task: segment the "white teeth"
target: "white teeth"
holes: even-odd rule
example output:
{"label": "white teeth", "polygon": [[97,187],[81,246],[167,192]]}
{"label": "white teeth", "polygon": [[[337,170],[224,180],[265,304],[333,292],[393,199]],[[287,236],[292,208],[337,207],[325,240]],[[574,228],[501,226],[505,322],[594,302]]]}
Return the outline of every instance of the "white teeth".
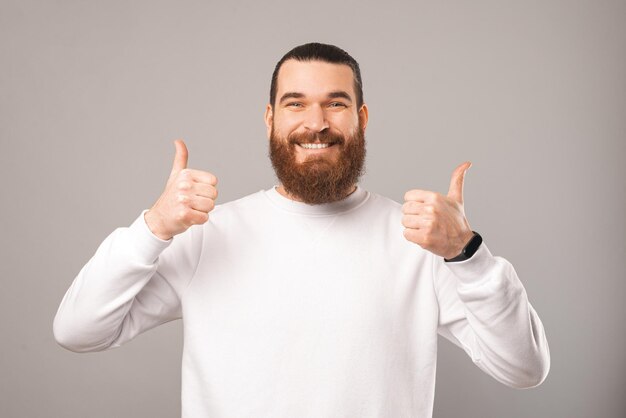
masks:
{"label": "white teeth", "polygon": [[322,144],[308,143],[307,143],[300,144],[301,147],[309,149],[319,149],[326,148],[330,146],[330,144]]}

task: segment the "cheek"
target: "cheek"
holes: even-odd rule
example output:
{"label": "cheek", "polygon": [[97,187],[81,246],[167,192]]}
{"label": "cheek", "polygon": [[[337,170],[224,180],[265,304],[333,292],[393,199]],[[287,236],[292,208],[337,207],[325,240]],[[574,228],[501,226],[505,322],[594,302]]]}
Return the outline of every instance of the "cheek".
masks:
{"label": "cheek", "polygon": [[329,118],[329,122],[338,130],[342,132],[345,135],[350,135],[354,133],[357,129],[359,124],[358,115],[338,115],[334,118]]}
{"label": "cheek", "polygon": [[301,123],[301,117],[296,114],[279,114],[274,117],[273,121],[274,131],[279,134],[286,135],[297,129]]}

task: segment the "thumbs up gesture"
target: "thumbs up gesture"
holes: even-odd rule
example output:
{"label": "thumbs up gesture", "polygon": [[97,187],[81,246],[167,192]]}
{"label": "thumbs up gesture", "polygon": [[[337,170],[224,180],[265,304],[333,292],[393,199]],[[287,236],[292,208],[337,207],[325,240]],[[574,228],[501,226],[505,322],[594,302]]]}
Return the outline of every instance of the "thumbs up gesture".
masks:
{"label": "thumbs up gesture", "polygon": [[146,212],[144,218],[149,229],[158,237],[164,240],[168,240],[175,235],[182,233],[194,224],[202,224],[208,221],[208,213],[214,208],[217,195],[217,179],[212,173],[187,168],[188,152],[185,143],[181,140],[175,140],[176,152],[172,169],[164,190],[162,194],[150,210]]}
{"label": "thumbs up gesture", "polygon": [[472,237],[473,233],[465,216],[463,204],[463,185],[466,171],[471,166],[471,162],[466,162],[459,165],[453,172],[447,197],[436,192],[414,189],[406,192],[404,197],[405,201],[402,207],[403,214],[402,223],[405,228],[404,235],[406,239],[437,255],[449,259],[453,258],[459,254]]}

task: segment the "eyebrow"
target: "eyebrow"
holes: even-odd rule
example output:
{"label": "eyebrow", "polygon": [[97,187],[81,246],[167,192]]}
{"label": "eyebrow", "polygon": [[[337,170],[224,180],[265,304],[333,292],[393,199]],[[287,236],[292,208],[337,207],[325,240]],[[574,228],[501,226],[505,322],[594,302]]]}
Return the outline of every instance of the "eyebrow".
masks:
{"label": "eyebrow", "polygon": [[328,97],[331,98],[343,98],[352,103],[352,99],[350,95],[347,92],[343,91],[336,91],[328,94]]}
{"label": "eyebrow", "polygon": [[296,92],[287,92],[281,96],[279,103],[281,103],[285,101],[286,100],[293,98],[303,98],[305,97],[304,94]]}
{"label": "eyebrow", "polygon": [[[351,103],[352,103],[352,98],[347,92],[343,91],[333,91],[326,96],[329,98],[341,98],[345,99]],[[287,100],[293,98],[300,99],[306,96],[302,93],[296,92],[287,92],[280,97],[279,104]]]}

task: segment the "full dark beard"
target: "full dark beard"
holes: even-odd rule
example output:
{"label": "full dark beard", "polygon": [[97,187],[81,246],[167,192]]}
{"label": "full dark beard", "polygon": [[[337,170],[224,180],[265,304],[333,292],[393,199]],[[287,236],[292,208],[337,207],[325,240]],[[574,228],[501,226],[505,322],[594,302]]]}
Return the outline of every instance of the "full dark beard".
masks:
{"label": "full dark beard", "polygon": [[[353,137],[345,138],[339,134],[334,134],[327,131],[315,134],[309,134],[289,135],[287,139],[276,137],[273,126],[270,137],[270,159],[278,179],[289,194],[302,201],[309,204],[318,204],[334,202],[343,199],[351,192],[353,187],[364,173],[364,165],[366,153],[365,141],[363,128],[360,123]],[[338,147],[339,154],[335,160],[335,156],[315,155],[309,156],[303,163],[296,162],[297,143],[306,142],[313,142],[317,138],[322,143],[335,143],[334,147]]]}

